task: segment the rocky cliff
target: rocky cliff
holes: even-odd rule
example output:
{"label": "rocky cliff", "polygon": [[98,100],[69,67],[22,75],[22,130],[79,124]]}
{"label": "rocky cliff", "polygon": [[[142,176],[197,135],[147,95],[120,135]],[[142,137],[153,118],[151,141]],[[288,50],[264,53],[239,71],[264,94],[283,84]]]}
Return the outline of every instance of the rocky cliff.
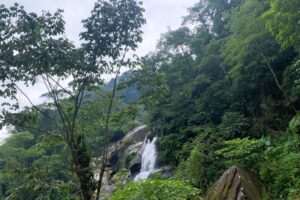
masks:
{"label": "rocky cliff", "polygon": [[[134,176],[136,174],[140,171],[141,167],[141,158],[143,143],[145,139],[149,133],[149,129],[145,124],[136,128],[129,132],[122,138],[111,143],[109,147],[109,161],[107,164],[103,181],[103,187],[106,192],[106,195],[109,195],[114,189],[116,184],[120,183],[124,183],[129,180],[131,180]],[[97,178],[97,171],[95,175]]]}

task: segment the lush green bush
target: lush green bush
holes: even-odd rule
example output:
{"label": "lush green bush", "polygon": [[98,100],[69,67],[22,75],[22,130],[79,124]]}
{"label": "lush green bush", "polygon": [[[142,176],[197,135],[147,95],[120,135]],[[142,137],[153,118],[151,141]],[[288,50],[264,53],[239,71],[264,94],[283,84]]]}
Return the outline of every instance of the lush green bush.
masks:
{"label": "lush green bush", "polygon": [[243,137],[247,135],[247,133],[251,126],[250,120],[242,114],[238,112],[227,112],[223,115],[222,120],[222,122],[219,127],[220,131],[225,139],[229,139],[237,137]]}
{"label": "lush green bush", "polygon": [[299,99],[300,91],[300,58],[297,58],[295,62],[287,67],[284,72],[283,88],[284,88],[286,93],[290,96],[297,99],[298,97]]}
{"label": "lush green bush", "polygon": [[146,181],[129,183],[123,190],[118,190],[114,192],[110,199],[113,200],[121,200],[119,199],[126,200],[186,200],[184,199],[195,200],[200,199],[199,195],[201,194],[199,190],[187,185],[180,181],[174,180],[148,180]]}
{"label": "lush green bush", "polygon": [[287,199],[292,200],[300,198],[300,143],[300,139],[298,135],[288,135],[288,134],[278,139],[271,147],[270,147],[264,152],[265,162],[261,164],[260,175],[262,179],[266,184],[270,193],[271,197],[274,199],[278,198],[283,199]]}
{"label": "lush green bush", "polygon": [[64,146],[60,141],[50,140],[46,137],[40,138],[39,143],[32,133],[26,131],[16,133],[7,139],[6,143],[0,146],[0,182],[1,186],[0,191],[0,199],[6,199],[17,200],[21,199],[26,200],[39,199],[64,200],[72,200],[76,199],[76,195],[74,195],[78,189],[76,185],[76,180],[72,174],[67,169],[70,164],[69,158],[64,150]]}
{"label": "lush green bush", "polygon": [[176,174],[178,178],[186,179],[192,183],[195,186],[204,190],[208,189],[217,179],[222,173],[225,169],[223,164],[223,160],[221,159],[220,155],[215,152],[223,147],[223,140],[218,133],[218,129],[212,126],[208,126],[203,128],[199,134],[193,142],[194,143],[188,143],[192,148],[189,156],[187,160],[182,160],[177,169]]}
{"label": "lush green bush", "polygon": [[239,165],[245,167],[249,169],[257,169],[257,165],[262,161],[263,157],[264,148],[268,145],[270,145],[270,141],[266,139],[258,139],[260,140],[252,139],[247,138],[249,137],[241,139],[239,138],[231,140],[225,142],[225,147],[217,152],[217,153],[221,155],[225,158],[225,162],[227,167],[230,167],[234,165]]}

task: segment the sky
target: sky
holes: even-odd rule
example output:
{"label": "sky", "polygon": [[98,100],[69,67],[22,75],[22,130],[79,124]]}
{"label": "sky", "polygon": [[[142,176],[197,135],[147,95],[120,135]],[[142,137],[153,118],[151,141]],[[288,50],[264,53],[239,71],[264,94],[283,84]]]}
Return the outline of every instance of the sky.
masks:
{"label": "sky", "polygon": [[[156,44],[159,39],[161,34],[167,32],[169,27],[172,31],[173,30],[179,27],[182,21],[182,17],[187,15],[187,9],[195,4],[198,0],[143,0],[143,6],[145,9],[144,15],[147,21],[143,28],[144,33],[143,37],[143,41],[140,45],[136,53],[140,56],[144,56],[151,51],[155,50]],[[78,46],[80,43],[78,34],[83,30],[81,20],[87,18],[94,5],[95,0],[15,0],[0,0],[0,4],[4,4],[7,6],[11,6],[15,2],[17,2],[25,7],[26,12],[32,12],[41,13],[42,10],[52,11],[53,12],[59,9],[64,9],[64,18],[66,22],[66,36]],[[29,94],[32,100],[36,104],[42,103],[43,99],[39,96],[47,91],[40,85],[28,88],[22,87]],[[23,105],[28,105],[28,102],[20,93],[19,98]],[[6,131],[2,130],[0,133],[0,137],[6,137],[2,134]]]}

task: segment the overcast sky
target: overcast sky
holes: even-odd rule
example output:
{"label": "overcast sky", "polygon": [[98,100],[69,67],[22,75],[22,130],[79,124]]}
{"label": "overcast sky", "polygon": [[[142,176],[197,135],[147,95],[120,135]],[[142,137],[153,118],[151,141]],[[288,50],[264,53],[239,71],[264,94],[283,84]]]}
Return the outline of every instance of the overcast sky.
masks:
{"label": "overcast sky", "polygon": [[[155,46],[160,36],[160,34],[166,32],[168,27],[175,29],[180,26],[182,19],[187,13],[187,9],[199,0],[143,0],[143,6],[145,9],[145,17],[148,23],[143,27],[144,33],[144,40],[139,49],[138,50],[138,55],[145,55],[150,51],[155,49]],[[17,2],[24,6],[26,11],[31,11],[39,13],[43,10],[47,10],[54,12],[59,8],[64,10],[64,18],[66,22],[66,36],[77,44],[79,43],[79,39],[78,34],[83,30],[81,20],[87,18],[94,5],[95,0],[15,0],[0,0],[0,4],[4,4],[7,6],[13,5],[14,2]]]}
{"label": "overcast sky", "polygon": [[[143,28],[144,33],[143,40],[138,49],[137,54],[141,56],[145,55],[149,52],[154,50],[158,40],[161,34],[166,32],[169,26],[173,30],[179,27],[181,24],[183,16],[187,15],[187,9],[195,4],[198,0],[143,0],[143,6],[145,9],[145,17],[147,21]],[[11,6],[15,2],[17,2],[24,6],[26,11],[39,13],[43,10],[51,11],[55,11],[59,8],[64,10],[64,18],[66,22],[66,36],[76,44],[79,44],[79,34],[83,29],[81,22],[81,20],[88,17],[93,7],[95,0],[16,0],[18,1],[10,0],[0,0],[0,4],[4,4],[7,6]],[[35,103],[41,103],[40,95],[46,92],[38,85],[31,88],[27,88],[26,91]],[[20,95],[20,98],[23,104],[27,104],[25,98]],[[1,140],[1,133],[0,138]]]}

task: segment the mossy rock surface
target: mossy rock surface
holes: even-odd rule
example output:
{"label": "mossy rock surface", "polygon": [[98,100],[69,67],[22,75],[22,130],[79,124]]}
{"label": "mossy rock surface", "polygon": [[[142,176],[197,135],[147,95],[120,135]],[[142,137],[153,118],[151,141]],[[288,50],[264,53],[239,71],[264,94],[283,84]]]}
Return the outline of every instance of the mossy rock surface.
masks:
{"label": "mossy rock surface", "polygon": [[243,168],[237,166],[233,166],[225,172],[209,191],[207,198],[209,200],[259,200],[266,199],[266,191],[264,186],[253,173],[250,172]]}
{"label": "mossy rock surface", "polygon": [[294,134],[300,134],[300,113],[297,113],[290,122],[289,125],[289,130]]}

